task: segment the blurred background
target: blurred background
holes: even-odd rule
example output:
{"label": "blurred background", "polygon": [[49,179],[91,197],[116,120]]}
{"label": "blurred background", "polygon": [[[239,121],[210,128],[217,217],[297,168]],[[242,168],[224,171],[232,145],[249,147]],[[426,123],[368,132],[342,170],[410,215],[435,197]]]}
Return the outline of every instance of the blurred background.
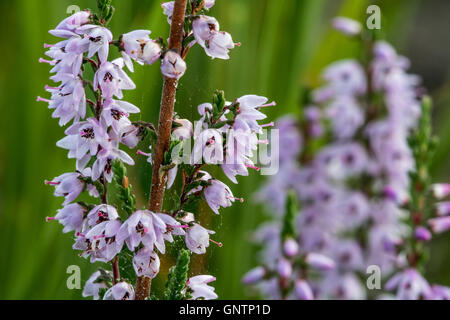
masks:
{"label": "blurred background", "polygon": [[[198,46],[188,56],[188,72],[181,82],[177,98],[176,112],[194,121],[198,104],[210,101],[215,89],[224,89],[229,100],[251,93],[266,96],[279,104],[269,112],[273,119],[285,113],[298,113],[301,107],[302,88],[316,86],[321,69],[334,60],[354,56],[357,45],[331,30],[329,21],[334,16],[341,15],[365,21],[367,5],[378,4],[382,12],[382,34],[412,61],[412,71],[422,76],[425,85],[436,101],[435,116],[436,131],[441,140],[441,147],[434,161],[433,172],[437,181],[449,181],[450,128],[447,124],[450,119],[450,36],[450,0],[386,0],[382,1],[348,0],[217,0],[211,14],[219,20],[222,29],[230,32],[242,46],[233,50],[229,61],[210,60]],[[1,121],[0,152],[0,299],[81,299],[81,290],[69,290],[66,285],[68,265],[81,266],[83,283],[96,268],[80,257],[71,248],[73,241],[69,235],[62,234],[60,224],[45,222],[45,216],[54,216],[63,199],[53,197],[53,188],[44,186],[44,181],[72,170],[75,164],[66,158],[66,152],[54,145],[64,135],[45,104],[36,102],[36,96],[45,95],[44,84],[50,84],[47,65],[38,64],[38,59],[44,55],[43,43],[53,43],[57,40],[46,32],[67,16],[66,11],[70,5],[95,9],[97,1],[91,0],[0,0],[1,67],[0,72]],[[208,227],[217,231],[215,239],[224,243],[223,248],[210,247],[206,256],[195,257],[192,262],[192,274],[207,272],[217,277],[215,287],[221,299],[241,299],[249,296],[239,282],[243,274],[255,264],[255,249],[249,241],[250,234],[268,213],[260,206],[251,201],[251,193],[260,187],[263,179],[254,172],[250,178],[240,179],[240,184],[232,186],[235,196],[247,198],[244,204],[237,203],[216,217],[206,208],[200,208],[202,222]],[[144,0],[115,0],[116,13],[110,26],[116,39],[123,33],[138,29],[151,29],[153,37],[168,36],[169,27],[160,7],[160,1]],[[150,67],[137,67],[133,77],[138,89],[125,94],[125,99],[140,107],[143,119],[157,122],[162,80],[157,65]],[[428,276],[430,281],[450,285],[450,237],[441,236],[433,241]],[[139,205],[144,206],[147,201],[151,169],[142,158],[129,174],[138,196]],[[167,256],[159,278],[165,278],[168,264],[173,264],[173,258]],[[154,281],[156,293],[162,287],[162,281]]]}

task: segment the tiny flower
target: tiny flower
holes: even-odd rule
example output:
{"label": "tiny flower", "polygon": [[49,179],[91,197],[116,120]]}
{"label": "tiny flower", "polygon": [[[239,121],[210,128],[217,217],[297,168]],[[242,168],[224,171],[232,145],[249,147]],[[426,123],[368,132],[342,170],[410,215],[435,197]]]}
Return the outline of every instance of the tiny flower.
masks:
{"label": "tiny flower", "polygon": [[161,66],[161,71],[164,76],[168,78],[179,79],[183,76],[185,72],[187,67],[185,62],[178,53],[177,53],[173,51],[168,51],[164,56]]}
{"label": "tiny flower", "polygon": [[437,214],[440,216],[445,216],[450,214],[450,202],[440,202],[442,203],[437,203],[436,206],[437,210]]}
{"label": "tiny flower", "polygon": [[266,270],[265,268],[260,266],[261,267],[257,267],[247,272],[244,276],[242,280],[243,283],[248,285],[249,284],[254,284],[260,281],[266,274]]}
{"label": "tiny flower", "polygon": [[220,181],[215,179],[212,179],[209,186],[205,187],[203,193],[209,206],[214,212],[214,213],[219,214],[219,208],[221,207],[225,208],[231,206],[235,199],[229,187]]}
{"label": "tiny flower", "polygon": [[140,210],[132,214],[123,224],[118,233],[117,238],[119,242],[126,242],[128,247],[132,252],[141,243],[146,247],[152,250],[156,246],[161,253],[165,253],[164,235],[167,230],[166,224],[164,222],[157,214],[147,210]]}
{"label": "tiny flower", "polygon": [[290,277],[292,273],[292,267],[291,263],[287,260],[283,258],[282,258],[278,261],[277,266],[277,272],[281,278],[282,278],[286,279]]}
{"label": "tiny flower", "polygon": [[107,285],[103,282],[98,282],[99,277],[103,274],[99,271],[95,271],[90,277],[87,281],[84,287],[82,295],[83,297],[87,297],[92,296],[95,300],[99,300],[99,290],[102,289],[107,289]]}
{"label": "tiny flower", "polygon": [[423,227],[419,226],[421,227],[417,227],[414,232],[414,235],[417,240],[426,242],[430,241],[432,237],[431,233],[427,228]]}
{"label": "tiny flower", "polygon": [[450,288],[448,287],[436,285],[434,285],[431,287],[433,294],[433,299],[436,300],[450,300]]}
{"label": "tiny flower", "polygon": [[89,40],[89,44],[88,55],[89,58],[93,57],[98,52],[99,59],[102,64],[107,62],[109,51],[109,43],[113,40],[113,36],[110,30],[106,28],[93,25],[85,25],[77,29],[77,33],[84,33],[85,38]]}
{"label": "tiny flower", "polygon": [[140,249],[133,259],[133,266],[137,276],[145,276],[154,279],[159,272],[160,264],[160,260],[158,256],[154,251],[145,247]]}
{"label": "tiny flower", "polygon": [[362,25],[357,21],[348,18],[342,17],[337,17],[333,19],[332,24],[334,28],[335,29],[341,32],[346,35],[351,36],[355,36],[361,33],[362,29]]}
{"label": "tiny flower", "polygon": [[189,120],[185,119],[175,119],[174,122],[175,123],[179,125],[172,131],[172,135],[179,140],[185,140],[190,139],[193,135],[193,126],[191,122]]}
{"label": "tiny flower", "polygon": [[131,63],[130,58],[138,62],[138,63],[151,65],[159,59],[161,55],[161,46],[155,41],[149,38],[151,32],[147,30],[138,30],[122,35],[122,46],[124,50],[122,54],[128,68],[133,72],[133,67]]}
{"label": "tiny flower", "polygon": [[142,140],[144,132],[144,128],[142,127],[131,124],[122,128],[121,133],[120,142],[132,149],[136,147],[141,140]]}
{"label": "tiny flower", "polygon": [[215,289],[207,284],[216,280],[215,277],[207,275],[200,275],[193,277],[189,278],[187,282],[187,288],[192,300],[211,300],[219,298],[214,291]]}
{"label": "tiny flower", "polygon": [[314,295],[312,290],[309,284],[304,280],[297,280],[295,283],[294,290],[297,297],[302,300],[312,300],[314,299]]}
{"label": "tiny flower", "polygon": [[46,184],[55,186],[55,190],[54,195],[58,197],[64,196],[65,198],[63,205],[67,205],[76,199],[84,189],[85,183],[79,178],[84,177],[80,173],[76,172],[71,173],[65,173],[60,176],[55,178],[51,181],[46,181]]}
{"label": "tiny flower", "polygon": [[408,269],[395,275],[387,282],[385,286],[387,290],[391,291],[397,288],[397,299],[404,300],[432,299],[433,294],[431,289],[428,283],[417,270],[413,269]]}
{"label": "tiny flower", "polygon": [[80,27],[85,24],[89,23],[90,21],[91,12],[87,11],[79,11],[67,18],[62,21],[58,25],[54,30],[50,30],[49,33],[55,36],[65,38],[69,38],[76,35],[75,31]]}
{"label": "tiny flower", "polygon": [[299,248],[298,242],[291,238],[289,238],[284,242],[283,247],[284,252],[288,257],[292,257],[298,254]]}
{"label": "tiny flower", "polygon": [[83,223],[84,216],[86,213],[86,209],[80,205],[76,203],[70,204],[60,209],[54,219],[60,222],[64,227],[63,232],[66,233],[72,231],[81,231]]}
{"label": "tiny flower", "polygon": [[123,70],[124,62],[123,58],[119,58],[111,62],[102,63],[100,67],[97,71],[94,78],[94,90],[96,91],[100,88],[102,92],[102,96],[106,99],[112,98],[114,96],[122,100],[123,96],[122,90],[131,90],[137,88],[133,82]]}
{"label": "tiny flower", "polygon": [[131,124],[128,118],[131,113],[138,113],[141,111],[137,107],[132,104],[125,101],[109,99],[104,102],[102,110],[101,117],[107,127],[112,127],[116,134],[120,134],[124,128],[129,126]]}
{"label": "tiny flower", "polygon": [[450,216],[444,216],[446,217],[442,217],[431,219],[428,222],[431,228],[434,233],[442,233],[450,229]]}
{"label": "tiny flower", "polygon": [[88,213],[87,217],[88,223],[90,226],[94,226],[101,223],[105,221],[109,221],[118,219],[119,217],[117,210],[114,206],[109,205],[105,204],[101,204],[96,206]]}
{"label": "tiny flower", "polygon": [[134,300],[135,298],[135,294],[134,289],[132,285],[126,282],[119,282],[108,290],[105,294],[103,300]]}
{"label": "tiny flower", "polygon": [[326,256],[316,253],[308,253],[305,259],[306,263],[313,268],[319,270],[326,271],[334,269],[336,265],[334,261]]}
{"label": "tiny flower", "polygon": [[435,184],[431,186],[431,189],[435,198],[440,199],[442,199],[450,195],[450,184]]}
{"label": "tiny flower", "polygon": [[188,249],[197,254],[202,254],[206,253],[206,248],[209,247],[209,241],[210,243],[209,235],[215,232],[208,230],[196,223],[193,226],[189,227],[186,232],[185,239],[186,245]]}

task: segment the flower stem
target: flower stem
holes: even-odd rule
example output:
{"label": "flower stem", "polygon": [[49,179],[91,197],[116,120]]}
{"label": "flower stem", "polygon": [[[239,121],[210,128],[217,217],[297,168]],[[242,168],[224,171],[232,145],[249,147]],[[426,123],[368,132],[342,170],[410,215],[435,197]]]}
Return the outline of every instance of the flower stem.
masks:
{"label": "flower stem", "polygon": [[[165,78],[164,81],[160,112],[157,143],[154,157],[152,181],[149,204],[149,210],[156,212],[161,211],[164,194],[164,179],[160,172],[160,167],[163,161],[165,152],[169,150],[170,139],[176,92],[178,81],[174,79]],[[182,45],[184,25],[185,13],[187,4],[187,0],[175,0],[169,42],[169,50],[176,50],[179,55],[182,51]],[[151,279],[147,277],[138,277],[136,284],[136,300],[144,300],[150,295]]]}

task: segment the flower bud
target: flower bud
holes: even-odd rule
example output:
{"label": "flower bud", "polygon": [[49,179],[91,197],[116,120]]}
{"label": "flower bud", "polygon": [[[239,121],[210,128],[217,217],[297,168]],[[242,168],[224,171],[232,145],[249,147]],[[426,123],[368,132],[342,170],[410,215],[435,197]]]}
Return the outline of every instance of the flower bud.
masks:
{"label": "flower bud", "polygon": [[315,253],[308,253],[306,257],[306,263],[315,269],[325,271],[331,270],[335,268],[335,262],[331,259],[321,254]]}
{"label": "flower bud", "polygon": [[299,247],[298,243],[293,239],[291,238],[285,241],[283,246],[284,252],[288,257],[292,257],[296,255],[298,253]]}
{"label": "flower bud", "polygon": [[173,51],[168,51],[165,55],[161,65],[161,71],[164,76],[168,78],[179,79],[183,76],[185,72],[187,67],[185,62],[180,56],[180,55]]}
{"label": "flower bud", "polygon": [[242,280],[243,283],[249,285],[249,284],[253,284],[258,282],[265,276],[266,272],[265,268],[260,266],[261,267],[257,267],[251,270],[245,274]]}

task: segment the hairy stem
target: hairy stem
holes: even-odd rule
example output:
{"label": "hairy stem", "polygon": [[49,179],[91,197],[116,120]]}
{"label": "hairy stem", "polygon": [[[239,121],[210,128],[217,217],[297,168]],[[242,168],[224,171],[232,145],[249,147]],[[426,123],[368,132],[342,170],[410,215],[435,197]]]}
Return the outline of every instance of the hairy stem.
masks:
{"label": "hairy stem", "polygon": [[[149,204],[149,210],[156,212],[161,212],[164,194],[164,179],[160,172],[160,168],[163,161],[165,152],[167,152],[169,148],[176,92],[178,81],[174,79],[165,78],[163,88],[158,129],[158,137],[154,157],[152,181]],[[184,23],[187,0],[175,0],[169,42],[169,50],[176,50],[180,55],[182,51],[182,46]],[[151,279],[147,277],[138,277],[136,284],[136,300],[144,300],[150,295]]]}

